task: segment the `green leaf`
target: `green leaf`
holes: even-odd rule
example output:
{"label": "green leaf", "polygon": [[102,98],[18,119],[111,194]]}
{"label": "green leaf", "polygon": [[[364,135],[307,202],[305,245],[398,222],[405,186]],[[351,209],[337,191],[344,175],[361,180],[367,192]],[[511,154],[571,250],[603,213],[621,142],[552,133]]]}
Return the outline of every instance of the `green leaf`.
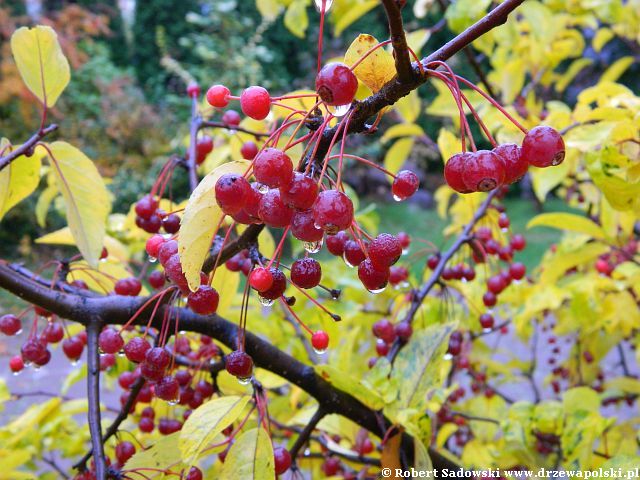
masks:
{"label": "green leaf", "polygon": [[272,21],[276,19],[282,7],[277,0],[256,0],[256,6],[262,17],[266,20]]}
{"label": "green leaf", "polygon": [[392,173],[396,175],[407,159],[414,145],[414,138],[403,138],[396,141],[387,152],[384,159],[384,167]]}
{"label": "green leaf", "polygon": [[384,404],[382,399],[377,392],[369,388],[362,382],[356,379],[343,370],[327,365],[316,365],[314,368],[317,374],[336,388],[345,392],[353,396],[369,407],[376,410],[382,408]]}
{"label": "green leaf", "polygon": [[109,195],[103,180],[93,162],[79,150],[66,142],[58,141],[48,145],[53,174],[58,188],[62,194],[65,203],[67,222],[78,248],[85,259],[92,267],[96,267],[102,251],[106,227],[106,220],[111,208],[111,203]]}
{"label": "green leaf", "polygon": [[601,227],[590,219],[574,214],[557,212],[559,213],[546,213],[538,215],[529,221],[527,225],[527,229],[539,226],[543,226],[585,234],[596,239],[604,239],[606,236]]}
{"label": "green leaf", "polygon": [[200,272],[209,251],[218,224],[223,215],[215,200],[215,184],[222,175],[230,173],[242,174],[248,168],[248,161],[233,161],[221,165],[205,176],[192,193],[186,205],[180,228],[180,234],[178,240],[181,264],[190,288],[194,291],[200,284]]}
{"label": "green leaf", "polygon": [[220,477],[221,480],[273,480],[275,476],[274,456],[272,443],[267,433],[261,426],[244,432],[236,441],[230,449],[225,460]]}
{"label": "green leaf", "polygon": [[296,36],[303,39],[309,23],[307,12],[307,0],[294,0],[287,8],[284,18],[284,23],[288,30]]}
{"label": "green leaf", "polygon": [[151,447],[139,451],[126,462],[124,470],[140,470],[145,472],[145,474],[151,478],[158,476],[160,472],[156,473],[148,469],[152,469],[165,470],[173,465],[181,463],[181,451],[179,447],[179,443],[181,432],[176,432],[160,438]]}
{"label": "green leaf", "polygon": [[[38,186],[40,179],[40,172],[42,155],[38,149],[30,158],[23,155],[16,158],[6,167],[0,171],[0,221],[11,208],[30,195]],[[0,141],[0,152],[9,144],[7,139],[3,138]]]}
{"label": "green leaf", "polygon": [[15,31],[11,38],[11,48],[18,69],[25,84],[34,95],[48,107],[52,107],[68,84],[70,80],[70,71],[69,64],[61,49],[55,32],[51,27],[39,25],[32,28],[22,27]]}
{"label": "green leaf", "polygon": [[[390,53],[382,48],[379,48],[368,55],[354,70],[355,75],[363,83],[374,93],[378,92],[382,86],[393,78],[396,73],[394,60]],[[366,34],[360,34],[351,44],[347,50],[344,57],[344,63],[349,66],[353,65],[361,59],[368,51],[379,43],[377,39],[370,35]]]}
{"label": "green leaf", "polygon": [[196,460],[201,451],[210,444],[213,439],[238,418],[251,398],[250,396],[225,396],[209,401],[197,408],[185,422],[181,431],[179,442],[179,448],[182,453],[182,457],[187,464],[192,465]]}
{"label": "green leaf", "polygon": [[35,209],[36,217],[37,222],[40,227],[44,228],[46,225],[46,217],[49,210],[51,204],[56,197],[59,193],[58,188],[53,184],[46,187],[42,192],[38,198]]}
{"label": "green leaf", "polygon": [[425,409],[427,392],[441,380],[441,368],[444,356],[443,348],[455,327],[453,323],[438,325],[433,325],[414,334],[409,342],[400,352],[396,358],[391,376],[391,381],[397,381],[399,386],[398,400],[396,405],[399,409],[406,408],[413,408],[420,411]]}

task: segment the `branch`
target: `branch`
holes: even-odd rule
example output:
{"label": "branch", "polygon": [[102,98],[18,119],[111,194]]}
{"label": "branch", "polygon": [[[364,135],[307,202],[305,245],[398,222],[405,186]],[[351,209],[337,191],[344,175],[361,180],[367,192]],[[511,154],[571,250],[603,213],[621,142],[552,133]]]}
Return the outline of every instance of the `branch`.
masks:
{"label": "branch", "polygon": [[100,368],[99,362],[98,337],[101,330],[101,324],[100,317],[90,316],[88,321],[87,328],[88,366],[88,379],[87,383],[88,393],[88,420],[93,452],[95,452],[94,459],[96,480],[106,480],[106,466],[104,450],[102,440],[99,384]]}
{"label": "branch", "polygon": [[220,254],[220,247],[214,247],[212,253],[205,261],[202,269],[205,273],[209,273],[214,268],[218,255],[220,255],[219,264],[221,265],[232,257],[237,253],[255,243],[260,232],[265,228],[265,224],[253,224],[248,226],[245,230],[239,237],[225,245]]}
{"label": "branch", "polygon": [[190,139],[188,156],[187,161],[187,166],[189,178],[190,191],[194,191],[198,184],[197,169],[197,136],[201,119],[198,113],[198,100],[197,96],[192,96],[190,130]]}
{"label": "branch", "polygon": [[[381,437],[392,424],[388,419],[379,423],[379,414],[366,406],[349,394],[337,389],[317,374],[311,366],[306,365],[264,340],[246,330],[245,337],[245,350],[253,359],[256,366],[280,375],[292,384],[299,387],[317,400],[327,414],[335,413],[350,419],[362,427]],[[9,265],[0,263],[0,287],[5,289],[26,301],[40,306],[64,318],[86,325],[91,317],[99,313],[102,318],[109,318],[109,324],[125,324],[147,299],[145,298],[117,296],[105,296],[88,297],[51,290],[24,276],[17,274]],[[167,331],[176,331],[176,319],[180,319],[179,330],[194,332],[209,336],[235,350],[239,333],[238,326],[216,315],[208,316],[200,316],[185,308],[179,308],[163,305],[158,310],[150,326],[159,330],[165,318],[170,322]],[[459,466],[433,449],[429,449],[435,468],[457,469]],[[146,325],[153,309],[150,305],[135,320],[135,325]]]}
{"label": "branch", "polygon": [[396,0],[382,0],[383,5],[387,16],[391,41],[394,53],[398,82],[405,83],[412,81],[415,75],[411,62],[409,54],[409,48],[406,39],[401,11]]}
{"label": "branch", "polygon": [[4,156],[0,157],[0,172],[14,160],[22,155],[29,153],[41,139],[58,128],[57,124],[52,124],[47,127],[37,132],[22,145]]}
{"label": "branch", "polygon": [[326,414],[321,405],[316,411],[308,423],[299,435],[289,452],[294,463],[300,450],[309,439],[313,431],[317,425],[322,419]]}
{"label": "branch", "polygon": [[233,131],[245,133],[253,136],[256,138],[266,137],[270,136],[270,133],[259,132],[251,130],[235,125],[230,125],[226,123],[222,122],[210,121],[199,121],[199,129],[206,128],[222,128]]}

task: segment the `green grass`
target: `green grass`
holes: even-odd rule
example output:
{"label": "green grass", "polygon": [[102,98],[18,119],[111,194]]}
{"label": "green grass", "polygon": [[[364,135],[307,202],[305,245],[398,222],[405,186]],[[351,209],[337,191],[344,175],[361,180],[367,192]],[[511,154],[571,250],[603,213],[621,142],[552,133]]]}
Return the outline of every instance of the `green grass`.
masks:
{"label": "green grass", "polygon": [[[402,203],[377,204],[377,210],[381,218],[380,231],[387,231],[393,234],[403,230],[416,239],[420,238],[430,241],[441,249],[446,247],[451,240],[446,241],[442,232],[447,225],[446,221],[439,217],[435,210],[426,210],[414,205]],[[527,248],[522,252],[517,254],[516,259],[524,263],[529,270],[537,266],[544,253],[552,243],[557,242],[563,233],[552,228],[536,227],[527,231],[526,225],[531,218],[538,214],[532,201],[517,199],[508,199],[505,203],[511,222],[512,232],[524,234],[527,240]],[[544,212],[565,211],[570,211],[569,207],[559,199],[551,199],[544,203]]]}

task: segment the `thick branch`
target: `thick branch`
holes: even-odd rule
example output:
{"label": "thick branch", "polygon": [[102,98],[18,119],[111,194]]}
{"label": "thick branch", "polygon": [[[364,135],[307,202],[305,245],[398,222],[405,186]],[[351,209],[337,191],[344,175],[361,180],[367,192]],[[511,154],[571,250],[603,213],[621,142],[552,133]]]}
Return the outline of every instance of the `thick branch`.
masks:
{"label": "thick branch", "polygon": [[0,157],[0,172],[14,160],[24,154],[28,154],[41,139],[58,128],[57,124],[51,124],[51,125],[37,132],[23,144],[19,147],[13,150],[5,156]]}
{"label": "thick branch", "polygon": [[[312,367],[304,364],[266,341],[247,331],[245,335],[245,347],[247,352],[253,359],[256,366],[278,374],[293,384],[304,390],[318,401],[327,414],[333,413],[342,415],[381,437],[392,424],[386,419],[380,425],[378,413],[372,410],[350,395],[337,389],[315,373]],[[99,297],[86,297],[51,290],[26,277],[19,275],[6,264],[0,263],[0,287],[5,289],[28,302],[39,305],[60,316],[86,325],[90,317],[99,313],[102,318],[108,318],[111,324],[125,324],[147,299],[145,298],[117,296]],[[153,328],[160,329],[166,312],[169,323],[168,331],[176,331],[175,320],[179,318],[179,330],[189,331],[207,335],[221,342],[230,348],[235,349],[239,332],[237,325],[215,315],[206,317],[198,315],[188,309],[171,307],[165,305],[160,307],[151,324]],[[455,464],[431,448],[430,453],[436,468],[459,468]],[[134,321],[138,325],[145,325],[148,321],[153,307],[149,307]]]}
{"label": "thick branch", "polygon": [[382,0],[383,4],[388,20],[390,36],[394,53],[397,76],[400,83],[407,83],[413,80],[414,74],[409,53],[409,49],[405,34],[401,10],[396,0]]}
{"label": "thick branch", "polygon": [[96,480],[106,480],[106,466],[104,450],[102,439],[99,384],[100,370],[100,360],[98,346],[98,337],[101,330],[101,323],[98,316],[90,316],[88,321],[87,330],[87,334],[88,360],[87,358],[88,376],[87,382],[88,392],[88,420],[93,452],[95,452],[94,459]]}

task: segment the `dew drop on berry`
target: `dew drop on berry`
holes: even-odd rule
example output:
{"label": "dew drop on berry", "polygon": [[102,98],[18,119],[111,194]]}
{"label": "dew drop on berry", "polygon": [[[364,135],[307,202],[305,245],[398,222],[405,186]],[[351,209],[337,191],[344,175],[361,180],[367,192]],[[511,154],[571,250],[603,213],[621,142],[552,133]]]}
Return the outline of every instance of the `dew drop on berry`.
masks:
{"label": "dew drop on berry", "polygon": [[351,106],[351,104],[347,104],[343,105],[337,106],[330,108],[330,110],[334,117],[338,117],[339,118],[344,116],[349,110]]}
{"label": "dew drop on berry", "polygon": [[333,0],[314,0],[314,2],[316,9],[319,13],[323,13],[321,12],[327,13],[330,9],[333,3]]}
{"label": "dew drop on berry", "polygon": [[[242,385],[247,385],[251,382],[251,378],[253,377],[237,377],[237,381]],[[272,302],[273,304],[273,301]]]}
{"label": "dew drop on berry", "polygon": [[321,238],[320,240],[313,242],[303,242],[303,246],[305,251],[312,254],[319,252],[321,250],[323,243],[323,239]]}
{"label": "dew drop on berry", "polygon": [[260,304],[266,307],[269,307],[273,305],[274,303],[274,299],[271,299],[260,296],[258,296]]}

